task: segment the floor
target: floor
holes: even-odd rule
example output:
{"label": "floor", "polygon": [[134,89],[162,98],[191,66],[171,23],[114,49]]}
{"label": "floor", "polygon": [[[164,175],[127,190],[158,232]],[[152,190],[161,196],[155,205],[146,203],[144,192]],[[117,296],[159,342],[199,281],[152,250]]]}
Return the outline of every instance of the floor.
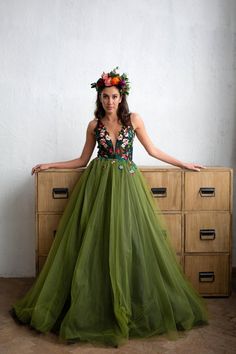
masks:
{"label": "floor", "polygon": [[103,354],[204,354],[230,354],[236,353],[236,285],[233,286],[234,289],[232,295],[228,298],[210,298],[206,299],[211,317],[208,325],[200,328],[196,328],[188,332],[181,338],[176,341],[170,341],[162,337],[158,336],[143,340],[130,340],[125,344],[117,348],[107,348],[96,346],[89,344],[78,343],[69,345],[60,343],[54,334],[39,334],[35,331],[27,327],[16,324],[14,320],[9,316],[8,311],[12,304],[25,293],[32,283],[32,279],[23,278],[0,278],[0,354]]}

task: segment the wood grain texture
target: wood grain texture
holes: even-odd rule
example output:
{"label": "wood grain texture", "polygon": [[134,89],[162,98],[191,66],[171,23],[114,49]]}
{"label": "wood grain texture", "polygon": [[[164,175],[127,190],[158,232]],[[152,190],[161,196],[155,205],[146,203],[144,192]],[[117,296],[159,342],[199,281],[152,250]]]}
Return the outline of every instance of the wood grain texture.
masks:
{"label": "wood grain texture", "polygon": [[176,252],[177,253],[181,255],[182,253],[182,216],[180,213],[172,214],[165,213],[164,215],[164,219],[166,231],[170,239],[172,245]]}
{"label": "wood grain texture", "polygon": [[[37,201],[38,203],[37,208],[38,212],[62,212],[64,209],[67,203],[71,193],[76,183],[79,179],[82,173],[80,170],[74,171],[68,170],[70,171],[49,171],[41,172],[37,174]],[[68,198],[65,193],[61,194],[52,191],[56,188],[57,189],[66,189],[68,192]]]}
{"label": "wood grain texture", "polygon": [[[230,210],[230,171],[201,171],[200,173],[192,172],[185,173],[185,185],[184,208],[187,210]],[[204,195],[200,193],[201,188],[213,188],[215,191],[214,195],[209,193]]]}
{"label": "wood grain texture", "polygon": [[195,255],[185,255],[185,273],[198,292],[206,296],[225,296],[229,294],[229,256],[226,254],[215,254],[199,255],[193,254]]}
{"label": "wood grain texture", "polygon": [[48,254],[52,244],[56,235],[56,231],[61,217],[61,214],[42,214],[44,215],[39,215],[38,224],[40,237],[39,240],[38,248],[39,256],[45,256]]}
{"label": "wood grain texture", "polygon": [[180,171],[174,171],[170,170],[164,171],[156,171],[158,170],[149,171],[141,170],[145,178],[147,183],[150,188],[166,188],[166,196],[162,197],[161,196],[157,197],[153,195],[157,208],[160,208],[162,211],[167,210],[181,210],[181,181],[182,175]]}
{"label": "wood grain texture", "polygon": [[185,216],[185,252],[229,252],[230,248],[230,214],[227,212],[220,213],[220,212],[197,212],[193,213],[187,213]]}

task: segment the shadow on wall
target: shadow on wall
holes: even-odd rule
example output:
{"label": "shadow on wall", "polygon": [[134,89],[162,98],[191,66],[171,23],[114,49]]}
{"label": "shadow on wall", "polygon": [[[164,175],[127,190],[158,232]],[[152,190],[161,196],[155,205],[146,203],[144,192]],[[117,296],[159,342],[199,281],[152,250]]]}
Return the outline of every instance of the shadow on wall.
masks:
{"label": "shadow on wall", "polygon": [[2,233],[1,250],[1,273],[5,276],[35,276],[35,218],[34,185],[34,179],[31,177],[28,178],[22,177],[10,185],[12,186],[5,195],[3,202],[4,207],[1,212],[2,216],[1,235]]}

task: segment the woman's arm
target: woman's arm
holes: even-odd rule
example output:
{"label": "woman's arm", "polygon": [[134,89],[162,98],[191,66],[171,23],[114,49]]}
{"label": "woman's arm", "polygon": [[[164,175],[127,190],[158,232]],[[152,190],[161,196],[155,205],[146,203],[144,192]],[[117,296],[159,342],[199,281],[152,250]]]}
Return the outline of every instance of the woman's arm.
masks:
{"label": "woman's arm", "polygon": [[96,142],[94,131],[94,130],[96,126],[97,122],[94,118],[94,120],[90,121],[87,128],[86,139],[86,140],[82,153],[80,157],[72,160],[60,162],[41,164],[39,164],[32,168],[32,175],[37,172],[48,169],[52,168],[59,169],[72,169],[86,166],[93,152]]}
{"label": "woman's arm", "polygon": [[141,118],[137,113],[132,113],[131,116],[131,120],[137,136],[139,140],[146,150],[150,156],[151,156],[162,161],[178,167],[198,171],[202,168],[205,168],[201,165],[192,163],[186,163],[179,160],[167,154],[154,146],[153,142],[152,142],[147,133],[142,119]]}

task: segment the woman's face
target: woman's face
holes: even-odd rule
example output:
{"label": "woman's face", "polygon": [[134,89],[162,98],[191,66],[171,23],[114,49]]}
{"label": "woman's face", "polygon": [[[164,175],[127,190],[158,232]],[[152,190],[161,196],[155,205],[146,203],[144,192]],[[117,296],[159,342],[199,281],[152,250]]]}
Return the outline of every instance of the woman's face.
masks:
{"label": "woman's face", "polygon": [[118,89],[114,86],[110,86],[112,87],[107,87],[103,89],[100,96],[100,100],[105,111],[105,112],[109,114],[116,113],[120,102],[121,102],[122,98],[120,94]]}

